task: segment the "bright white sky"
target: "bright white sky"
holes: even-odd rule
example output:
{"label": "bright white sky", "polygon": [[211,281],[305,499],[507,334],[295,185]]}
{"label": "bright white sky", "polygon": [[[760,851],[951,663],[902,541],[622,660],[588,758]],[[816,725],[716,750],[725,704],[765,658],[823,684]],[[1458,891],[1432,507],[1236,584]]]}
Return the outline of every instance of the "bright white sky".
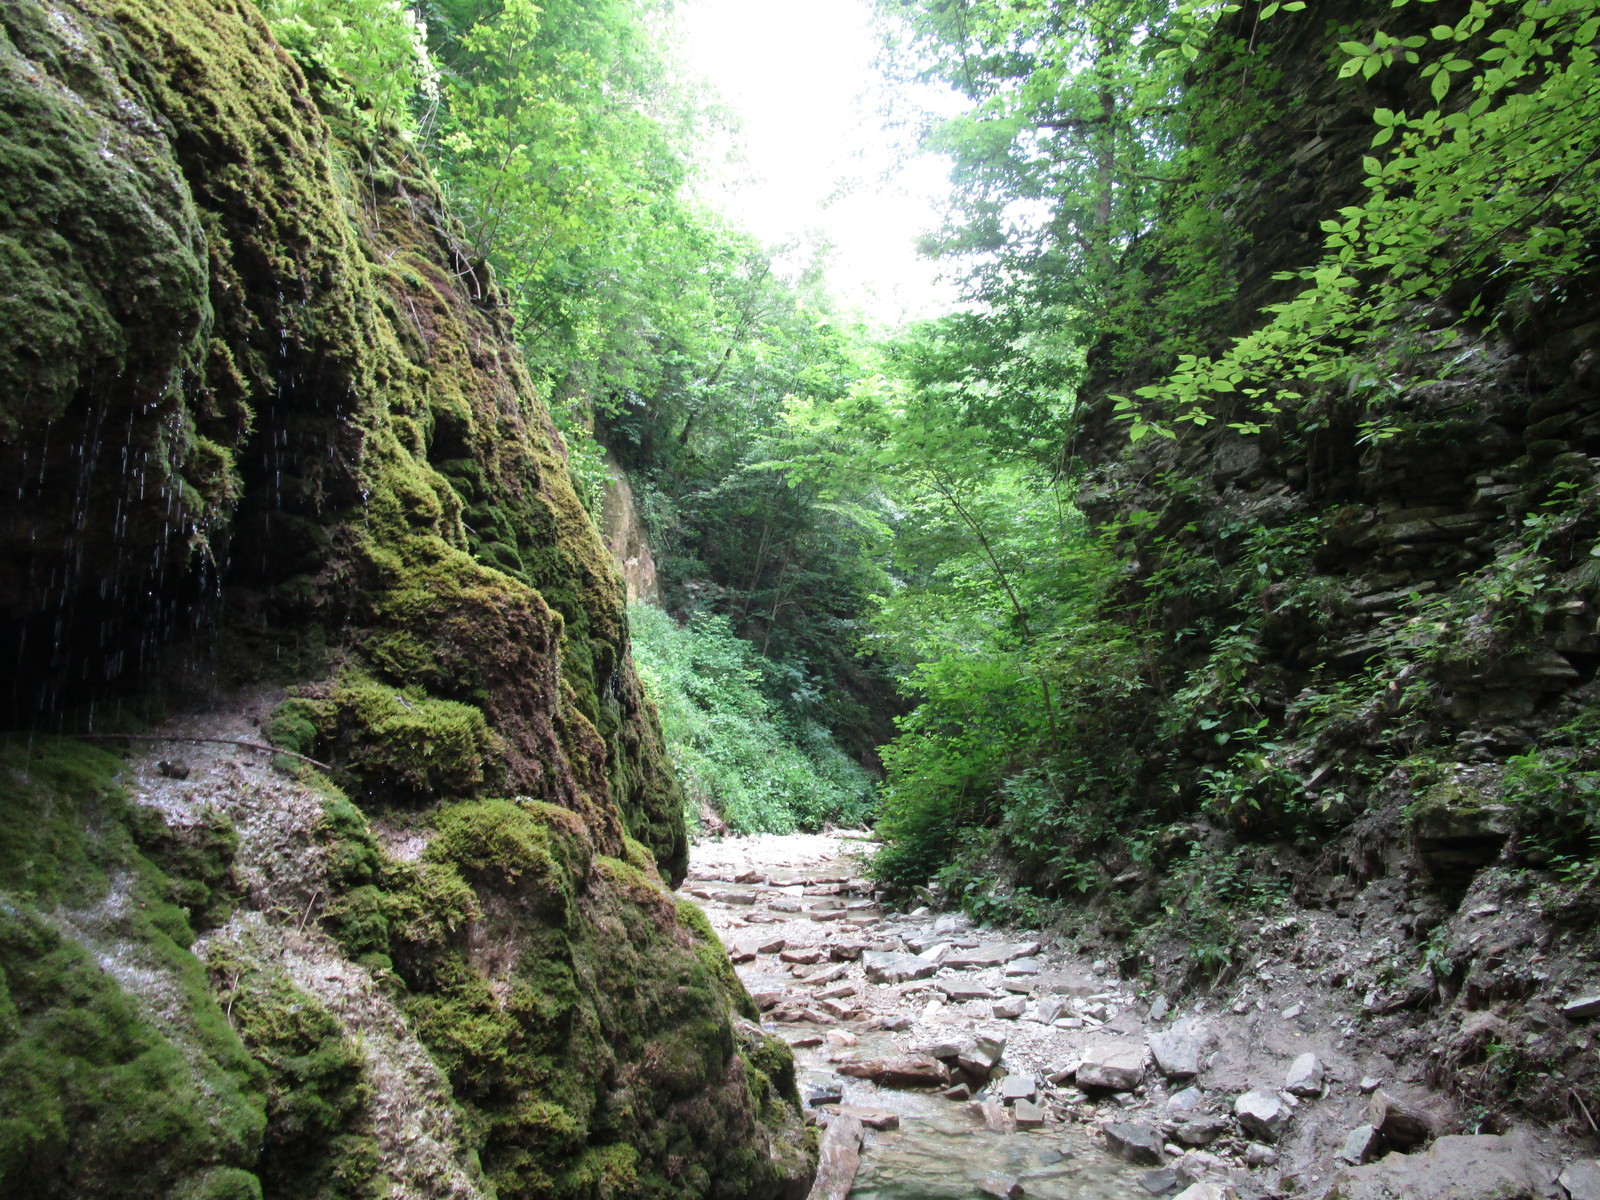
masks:
{"label": "bright white sky", "polygon": [[871,21],[871,0],[690,0],[680,10],[690,70],[707,79],[742,122],[744,164],[732,166],[722,188],[709,197],[736,222],[770,244],[823,239],[834,247],[826,269],[831,291],[842,304],[887,324],[951,309],[955,290],[936,281],[937,268],[914,251],[917,235],[938,225],[947,184],[943,163],[928,157],[910,158],[899,166],[898,135],[885,131],[874,61],[878,48]]}

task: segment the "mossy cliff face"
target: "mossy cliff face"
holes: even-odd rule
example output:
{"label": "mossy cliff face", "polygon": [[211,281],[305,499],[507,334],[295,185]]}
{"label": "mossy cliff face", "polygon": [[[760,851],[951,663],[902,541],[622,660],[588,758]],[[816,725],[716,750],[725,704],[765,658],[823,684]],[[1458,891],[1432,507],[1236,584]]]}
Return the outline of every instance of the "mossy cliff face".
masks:
{"label": "mossy cliff face", "polygon": [[[0,785],[7,826],[31,841],[25,869],[0,879],[7,944],[0,1054],[31,1069],[0,1071],[0,1190],[49,1195],[366,1196],[382,1163],[358,1040],[236,932],[245,919],[325,939],[402,1011],[447,1076],[482,1195],[517,1196],[776,1196],[796,1187],[808,1167],[793,1088],[775,1047],[736,1012],[749,1005],[714,941],[663,890],[686,866],[681,801],[629,657],[620,582],[569,482],[563,448],[515,350],[492,280],[465,255],[426,168],[399,138],[365,137],[318,109],[317,92],[249,5],[228,0],[26,0],[0,10],[0,466],[16,494],[0,524],[0,604],[9,724],[136,686],[174,639],[221,642],[228,671],[299,678],[269,724],[280,744],[338,762],[347,799],[335,795],[309,896],[230,885],[226,812],[176,837],[117,795],[114,759],[93,755],[90,812],[62,774],[37,769],[70,749],[23,750]],[[399,863],[377,847],[360,808],[401,810],[429,847],[419,863]],[[91,963],[109,954],[156,958],[185,999],[176,1009]],[[147,1137],[95,1133],[122,1128],[161,1094],[193,1098]],[[85,1045],[65,1014],[87,996],[105,1016]],[[83,876],[68,900],[51,883],[81,843]],[[209,974],[188,953],[197,926],[229,923],[205,944]],[[84,1054],[124,1083],[82,1090]],[[62,917],[71,912],[140,912],[133,924]]]}

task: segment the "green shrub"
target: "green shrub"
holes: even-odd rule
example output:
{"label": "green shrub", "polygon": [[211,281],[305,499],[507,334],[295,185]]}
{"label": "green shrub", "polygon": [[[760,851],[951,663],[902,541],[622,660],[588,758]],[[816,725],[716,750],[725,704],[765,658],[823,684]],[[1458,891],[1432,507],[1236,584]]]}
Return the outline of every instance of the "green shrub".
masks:
{"label": "green shrub", "polygon": [[842,752],[827,731],[815,723],[800,724],[785,716],[763,689],[761,660],[752,648],[732,632],[725,618],[700,616],[681,626],[659,609],[637,604],[629,608],[634,650],[640,673],[659,710],[669,753],[684,789],[691,822],[697,818],[700,805],[710,805],[736,831],[785,833],[798,829],[817,829],[826,823],[854,825],[866,819],[870,809],[871,781],[867,771]]}

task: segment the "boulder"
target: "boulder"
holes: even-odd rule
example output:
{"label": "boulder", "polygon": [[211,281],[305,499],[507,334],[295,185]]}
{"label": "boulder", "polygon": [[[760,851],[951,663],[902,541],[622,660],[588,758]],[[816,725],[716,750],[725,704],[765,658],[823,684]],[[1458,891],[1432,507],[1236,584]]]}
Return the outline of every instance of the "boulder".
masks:
{"label": "boulder", "polygon": [[1565,1167],[1558,1178],[1558,1182],[1566,1191],[1570,1200],[1600,1200],[1600,1160],[1591,1159],[1572,1162]]}
{"label": "boulder", "polygon": [[1163,1139],[1154,1127],[1132,1123],[1114,1122],[1103,1128],[1109,1150],[1119,1158],[1136,1165],[1158,1166],[1164,1163]]}
{"label": "boulder", "polygon": [[876,983],[895,984],[928,978],[938,970],[940,964],[920,959],[914,955],[904,953],[867,951],[862,957],[867,978]]}
{"label": "boulder", "polygon": [[1260,1089],[1254,1089],[1239,1096],[1234,1103],[1234,1113],[1244,1131],[1265,1141],[1276,1142],[1289,1124],[1292,1115],[1288,1106],[1276,1093]]}
{"label": "boulder", "polygon": [[1413,1155],[1392,1154],[1368,1165],[1349,1167],[1339,1173],[1326,1194],[1326,1200],[1452,1200],[1540,1200],[1550,1174],[1518,1138],[1470,1135],[1441,1137],[1425,1151]]}
{"label": "boulder", "polygon": [[1144,1047],[1124,1044],[1107,1044],[1089,1047],[1076,1071],[1075,1082],[1082,1090],[1101,1089],[1117,1092],[1127,1092],[1137,1087],[1142,1078],[1149,1058]]}
{"label": "boulder", "polygon": [[1295,1058],[1289,1068],[1286,1076],[1285,1089],[1293,1095],[1304,1097],[1314,1097],[1320,1095],[1323,1086],[1324,1074],[1324,1067],[1317,1055],[1311,1052],[1305,1052]]}
{"label": "boulder", "polygon": [[1151,1054],[1157,1067],[1165,1077],[1176,1079],[1189,1079],[1199,1075],[1201,1068],[1201,1056],[1210,1037],[1209,1030],[1186,1020],[1181,1020],[1166,1029],[1150,1029],[1147,1038]]}

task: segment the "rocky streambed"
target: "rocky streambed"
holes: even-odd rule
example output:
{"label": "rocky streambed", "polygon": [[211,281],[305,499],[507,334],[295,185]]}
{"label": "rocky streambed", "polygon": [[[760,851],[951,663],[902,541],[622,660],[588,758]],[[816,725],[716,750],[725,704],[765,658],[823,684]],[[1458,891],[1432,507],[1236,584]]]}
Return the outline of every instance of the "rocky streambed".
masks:
{"label": "rocky streambed", "polygon": [[731,838],[696,845],[681,894],[702,906],[771,1029],[793,1046],[807,1118],[822,1126],[823,1165],[812,1200],[958,1200],[986,1196],[1092,1199],[1162,1196],[1204,1200],[1300,1197],[1334,1200],[1600,1200],[1600,1165],[1542,1130],[1468,1131],[1443,1096],[1422,1086],[1423,1070],[1397,1063],[1332,1019],[1313,996],[1272,1011],[1208,996],[1175,1007],[1119,976],[1110,962],[1084,959],[1040,931],[986,929],[959,914],[887,910],[864,875],[865,834]]}

